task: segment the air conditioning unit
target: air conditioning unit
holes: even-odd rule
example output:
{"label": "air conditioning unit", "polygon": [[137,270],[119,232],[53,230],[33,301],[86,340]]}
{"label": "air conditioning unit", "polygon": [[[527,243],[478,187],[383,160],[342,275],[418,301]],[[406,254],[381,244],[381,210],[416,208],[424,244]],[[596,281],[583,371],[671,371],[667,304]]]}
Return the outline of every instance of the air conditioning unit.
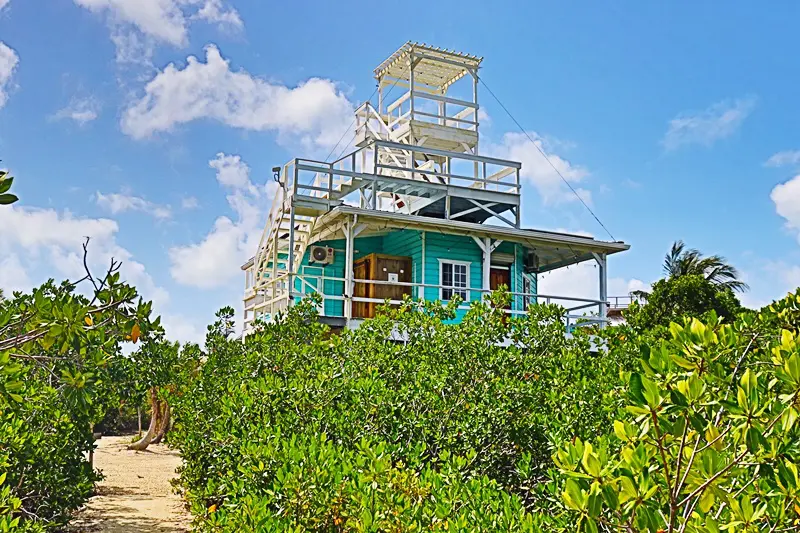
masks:
{"label": "air conditioning unit", "polygon": [[310,253],[310,263],[321,264],[331,264],[334,259],[334,252],[333,248],[322,246],[312,246]]}
{"label": "air conditioning unit", "polygon": [[526,273],[531,273],[537,271],[539,267],[539,263],[538,258],[534,252],[531,251],[525,254],[523,262],[523,268]]}

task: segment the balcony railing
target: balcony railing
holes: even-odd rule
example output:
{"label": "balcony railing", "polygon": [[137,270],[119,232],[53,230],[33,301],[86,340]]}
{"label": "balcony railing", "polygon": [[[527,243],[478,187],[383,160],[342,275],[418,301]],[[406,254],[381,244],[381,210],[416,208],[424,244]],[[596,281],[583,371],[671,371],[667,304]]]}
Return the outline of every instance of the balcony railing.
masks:
{"label": "balcony railing", "polygon": [[[246,330],[254,318],[263,317],[268,321],[280,312],[285,312],[294,300],[317,293],[322,300],[319,310],[321,317],[343,318],[347,316],[357,319],[346,307],[356,303],[370,303],[381,304],[386,303],[387,299],[362,297],[346,294],[347,279],[342,277],[304,274],[284,274],[269,282],[265,288],[259,291],[262,300],[257,303],[246,304],[245,312],[252,311],[255,316],[248,319],[245,324]],[[602,300],[535,293],[509,292],[511,299],[511,308],[503,310],[513,317],[527,314],[527,307],[538,303],[559,304],[567,311],[564,318],[566,330],[570,331],[579,324],[600,325],[607,323],[607,319],[602,316],[602,304],[607,303]],[[410,288],[411,298],[431,300],[439,299],[441,289],[465,291],[468,297],[456,308],[461,311],[469,310],[471,301],[479,300],[493,291],[485,289],[470,287],[455,287],[438,284],[357,279],[352,279],[352,284],[401,286]],[[389,299],[390,304],[401,304],[403,300]],[[431,298],[430,291],[435,292],[436,296]],[[341,302],[341,306],[330,304]],[[294,287],[289,291],[290,283]]]}

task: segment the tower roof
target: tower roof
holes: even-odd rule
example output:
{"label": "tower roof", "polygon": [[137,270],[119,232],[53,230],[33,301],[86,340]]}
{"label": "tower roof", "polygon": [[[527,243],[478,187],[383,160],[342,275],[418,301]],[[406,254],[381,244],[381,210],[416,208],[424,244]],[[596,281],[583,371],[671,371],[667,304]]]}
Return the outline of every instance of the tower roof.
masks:
{"label": "tower roof", "polygon": [[402,46],[394,53],[377,67],[374,72],[376,79],[380,79],[387,75],[397,79],[403,78],[408,75],[408,62],[412,55],[417,62],[414,68],[415,83],[422,83],[433,88],[444,89],[469,73],[470,69],[477,70],[483,58],[459,52],[441,49],[424,44],[409,41]]}

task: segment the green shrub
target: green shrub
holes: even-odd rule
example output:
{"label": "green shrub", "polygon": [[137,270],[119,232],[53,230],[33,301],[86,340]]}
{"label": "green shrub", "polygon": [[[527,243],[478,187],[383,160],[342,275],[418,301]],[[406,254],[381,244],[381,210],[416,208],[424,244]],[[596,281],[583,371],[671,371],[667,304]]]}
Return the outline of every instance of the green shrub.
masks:
{"label": "green shrub", "polygon": [[15,294],[12,298],[0,301],[0,481],[0,530],[42,531],[59,528],[69,520],[71,513],[88,499],[99,477],[87,460],[93,445],[93,427],[111,407],[119,405],[120,394],[115,363],[121,361],[121,344],[127,339],[136,341],[160,330],[158,324],[149,320],[150,304],[141,302],[133,288],[120,282],[112,268],[103,280],[91,280],[96,284],[92,299],[78,294],[75,284],[65,283],[59,286],[49,282],[29,294]]}
{"label": "green shrub", "polygon": [[800,299],[800,291],[757,315],[746,314],[727,326],[712,316],[706,323],[692,318],[670,326],[668,339],[640,345],[640,371],[630,374],[627,396],[628,405],[614,424],[614,431],[589,442],[577,440],[563,444],[555,456],[564,487],[562,496],[578,531],[635,531],[715,533],[721,531],[800,531],[800,481],[797,464],[800,454],[800,430],[796,423],[800,409],[800,346],[793,331],[774,329],[774,325],[785,321],[785,312],[795,310]]}
{"label": "green shrub", "polygon": [[[588,338],[580,334],[568,339],[564,336],[563,309],[536,305],[524,319],[506,320],[500,307],[489,302],[475,304],[459,325],[446,324],[455,308],[408,302],[353,330],[331,338],[316,319],[314,303],[307,301],[292,308],[286,316],[242,342],[224,336],[231,314],[223,313],[207,339],[205,354],[196,354],[197,369],[170,399],[177,419],[171,437],[184,456],[181,484],[202,525],[211,528],[225,517],[225,527],[244,527],[243,509],[249,509],[269,525],[324,531],[323,518],[332,520],[331,509],[338,508],[349,521],[338,524],[347,530],[360,530],[355,521],[365,509],[356,466],[366,460],[371,450],[379,449],[388,471],[371,491],[382,494],[381,513],[399,513],[392,530],[404,530],[401,524],[431,527],[430,512],[444,496],[430,487],[425,498],[405,503],[406,492],[430,486],[471,503],[479,494],[475,509],[489,505],[517,518],[508,527],[521,529],[537,522],[539,509],[551,506],[552,494],[542,494],[539,486],[552,466],[553,443],[575,435],[588,438],[612,424],[618,405],[619,367],[613,360],[590,354]],[[314,489],[295,489],[308,498],[291,512],[279,495],[287,489],[279,477],[290,471]],[[326,467],[313,460],[292,464],[292,448],[281,447],[284,440],[301,449],[326,450]],[[471,507],[466,503],[445,514],[452,525],[459,523]],[[465,516],[478,529],[495,530],[499,527]],[[327,476],[341,476],[341,487],[330,489]],[[407,479],[410,485],[393,485],[395,479]],[[348,504],[333,504],[343,493]]]}

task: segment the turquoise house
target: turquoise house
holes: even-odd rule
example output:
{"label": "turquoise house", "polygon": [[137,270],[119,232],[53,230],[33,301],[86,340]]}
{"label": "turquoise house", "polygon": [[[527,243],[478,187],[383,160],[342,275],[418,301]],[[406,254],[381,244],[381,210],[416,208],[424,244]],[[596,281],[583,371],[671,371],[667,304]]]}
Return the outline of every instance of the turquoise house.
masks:
{"label": "turquoise house", "polygon": [[[297,158],[273,170],[279,186],[257,252],[242,268],[245,273],[245,333],[256,319],[268,320],[312,292],[321,295],[320,318],[335,327],[357,327],[361,321],[374,316],[376,306],[384,301],[399,302],[407,295],[430,301],[447,301],[457,295],[463,300],[457,321],[472,302],[503,285],[513,294],[508,314],[525,313],[528,306],[551,301],[564,305],[573,317],[589,317],[603,325],[607,318],[607,256],[629,249],[628,244],[522,227],[522,164],[479,154],[478,71],[483,58],[408,42],[375,69],[377,103],[367,102],[356,109],[354,150],[331,162]],[[591,299],[542,294],[538,290],[538,275],[585,261],[595,261],[598,266],[598,298]]]}

